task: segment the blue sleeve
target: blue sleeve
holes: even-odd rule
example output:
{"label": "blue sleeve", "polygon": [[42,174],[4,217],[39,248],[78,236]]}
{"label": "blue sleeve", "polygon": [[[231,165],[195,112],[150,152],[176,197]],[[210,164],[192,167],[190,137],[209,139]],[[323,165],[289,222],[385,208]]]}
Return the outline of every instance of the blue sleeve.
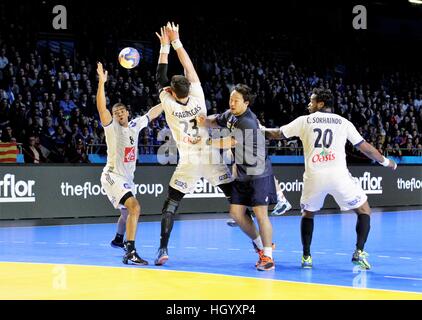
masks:
{"label": "blue sleeve", "polygon": [[223,113],[218,115],[216,118],[216,123],[221,127],[226,127],[230,114],[230,110],[227,110],[227,111]]}

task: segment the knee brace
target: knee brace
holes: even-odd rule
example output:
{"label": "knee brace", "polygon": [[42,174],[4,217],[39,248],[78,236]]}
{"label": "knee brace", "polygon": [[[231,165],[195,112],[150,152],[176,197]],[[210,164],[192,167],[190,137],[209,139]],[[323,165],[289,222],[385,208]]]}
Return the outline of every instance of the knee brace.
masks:
{"label": "knee brace", "polygon": [[162,242],[164,237],[164,239],[168,239],[163,241],[167,242],[170,235],[173,225],[176,213],[179,203],[179,202],[173,200],[169,198],[165,201],[162,211],[161,230],[161,232]]}
{"label": "knee brace", "polygon": [[167,214],[175,215],[179,205],[179,201],[171,200],[173,199],[168,198],[165,202],[162,210],[162,214],[166,215]]}

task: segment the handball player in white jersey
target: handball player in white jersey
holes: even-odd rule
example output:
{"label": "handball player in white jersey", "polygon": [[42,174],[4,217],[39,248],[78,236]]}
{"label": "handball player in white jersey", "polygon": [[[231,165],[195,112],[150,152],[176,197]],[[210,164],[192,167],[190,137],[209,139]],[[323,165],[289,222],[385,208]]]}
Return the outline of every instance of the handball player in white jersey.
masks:
{"label": "handball player in white jersey", "polygon": [[[156,33],[161,42],[161,47],[157,70],[157,80],[160,93],[159,97],[165,114],[166,120],[176,142],[180,158],[178,164],[169,184],[168,195],[163,207],[162,212],[160,245],[155,262],[156,265],[163,265],[168,259],[168,243],[176,212],[180,202],[186,193],[190,193],[195,187],[198,180],[202,177],[206,179],[214,186],[219,186],[229,200],[231,196],[231,184],[233,180],[231,173],[227,166],[222,163],[213,163],[213,159],[220,159],[219,150],[213,148],[207,143],[209,135],[207,129],[198,127],[196,117],[200,114],[206,115],[207,112],[204,95],[198,76],[191,60],[179,38],[179,27],[168,22],[167,26],[161,28],[160,34]],[[178,58],[184,69],[185,75],[174,75],[169,82],[167,77],[168,59],[170,48],[170,42],[177,54]]]}
{"label": "handball player in white jersey", "polygon": [[[139,132],[148,125],[149,121],[159,116],[162,112],[161,105],[153,106],[146,115],[138,117],[129,122],[129,113],[125,105],[121,103],[116,103],[112,108],[112,115],[106,107],[106,102],[104,85],[107,80],[107,71],[104,71],[101,62],[97,66],[97,71],[99,79],[97,95],[97,107],[99,114],[105,133],[107,148],[107,163],[101,175],[101,183],[110,201],[115,209],[120,209],[121,215],[118,220],[117,233],[115,239],[110,243],[114,247],[119,247],[123,248],[127,251],[123,258],[123,263],[128,264],[148,265],[148,262],[139,257],[136,251],[135,244],[137,225],[141,209],[139,203],[134,195],[135,193],[133,180],[136,167],[138,148],[138,140]],[[127,241],[125,245],[123,240],[125,231]]]}
{"label": "handball player in white jersey", "polygon": [[350,121],[338,115],[334,114],[332,105],[333,97],[330,89],[314,89],[308,105],[309,115],[299,117],[290,123],[278,129],[266,129],[269,135],[276,138],[289,138],[295,136],[299,137],[303,143],[305,162],[305,171],[303,176],[304,186],[300,202],[302,210],[301,233],[303,247],[302,268],[312,268],[312,260],[310,249],[314,225],[313,220],[314,214],[322,208],[326,195],[331,194],[342,210],[354,210],[357,214],[357,221],[356,228],[357,236],[356,249],[352,257],[352,262],[364,269],[370,269],[370,265],[367,260],[367,254],[364,249],[370,228],[370,215],[371,211],[366,195],[357,179],[353,178],[347,168],[345,146],[347,140],[370,159],[378,162],[382,165],[395,170],[397,166],[395,162],[384,157],[370,144],[365,141]]}

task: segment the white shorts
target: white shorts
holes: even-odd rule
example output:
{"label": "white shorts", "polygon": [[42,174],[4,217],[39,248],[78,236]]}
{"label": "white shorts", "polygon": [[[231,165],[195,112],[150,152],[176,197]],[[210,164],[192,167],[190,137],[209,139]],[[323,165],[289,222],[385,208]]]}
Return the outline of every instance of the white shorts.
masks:
{"label": "white shorts", "polygon": [[367,197],[358,180],[353,178],[349,171],[338,174],[335,171],[328,174],[313,175],[308,177],[304,173],[304,187],[300,201],[302,212],[305,210],[312,212],[319,211],[323,206],[327,194],[331,194],[342,211],[344,211],[358,208],[367,201]]}
{"label": "white shorts", "polygon": [[211,185],[215,186],[232,182],[234,180],[228,167],[224,164],[205,164],[195,165],[188,163],[179,163],[176,168],[175,172],[173,174],[169,184],[171,187],[185,194],[190,193],[194,190],[198,181],[202,178],[208,180]]}
{"label": "white shorts", "polygon": [[129,192],[132,192],[133,195],[135,195],[135,186],[133,182],[127,179],[122,176],[115,174],[111,172],[103,172],[101,176],[101,184],[105,191],[110,201],[115,209],[121,209],[126,207],[119,203],[123,196]]}

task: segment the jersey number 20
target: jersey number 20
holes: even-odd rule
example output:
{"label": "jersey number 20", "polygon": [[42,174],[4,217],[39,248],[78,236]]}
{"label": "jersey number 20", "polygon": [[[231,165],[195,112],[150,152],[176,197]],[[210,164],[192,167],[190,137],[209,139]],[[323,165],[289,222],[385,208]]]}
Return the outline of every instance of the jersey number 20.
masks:
{"label": "jersey number 20", "polygon": [[[333,133],[331,129],[327,129],[323,131],[319,128],[314,128],[313,131],[317,133],[317,135],[314,146],[316,148],[322,148],[320,147],[328,148],[331,146],[333,138]],[[321,141],[322,139],[322,143],[321,145]]]}

